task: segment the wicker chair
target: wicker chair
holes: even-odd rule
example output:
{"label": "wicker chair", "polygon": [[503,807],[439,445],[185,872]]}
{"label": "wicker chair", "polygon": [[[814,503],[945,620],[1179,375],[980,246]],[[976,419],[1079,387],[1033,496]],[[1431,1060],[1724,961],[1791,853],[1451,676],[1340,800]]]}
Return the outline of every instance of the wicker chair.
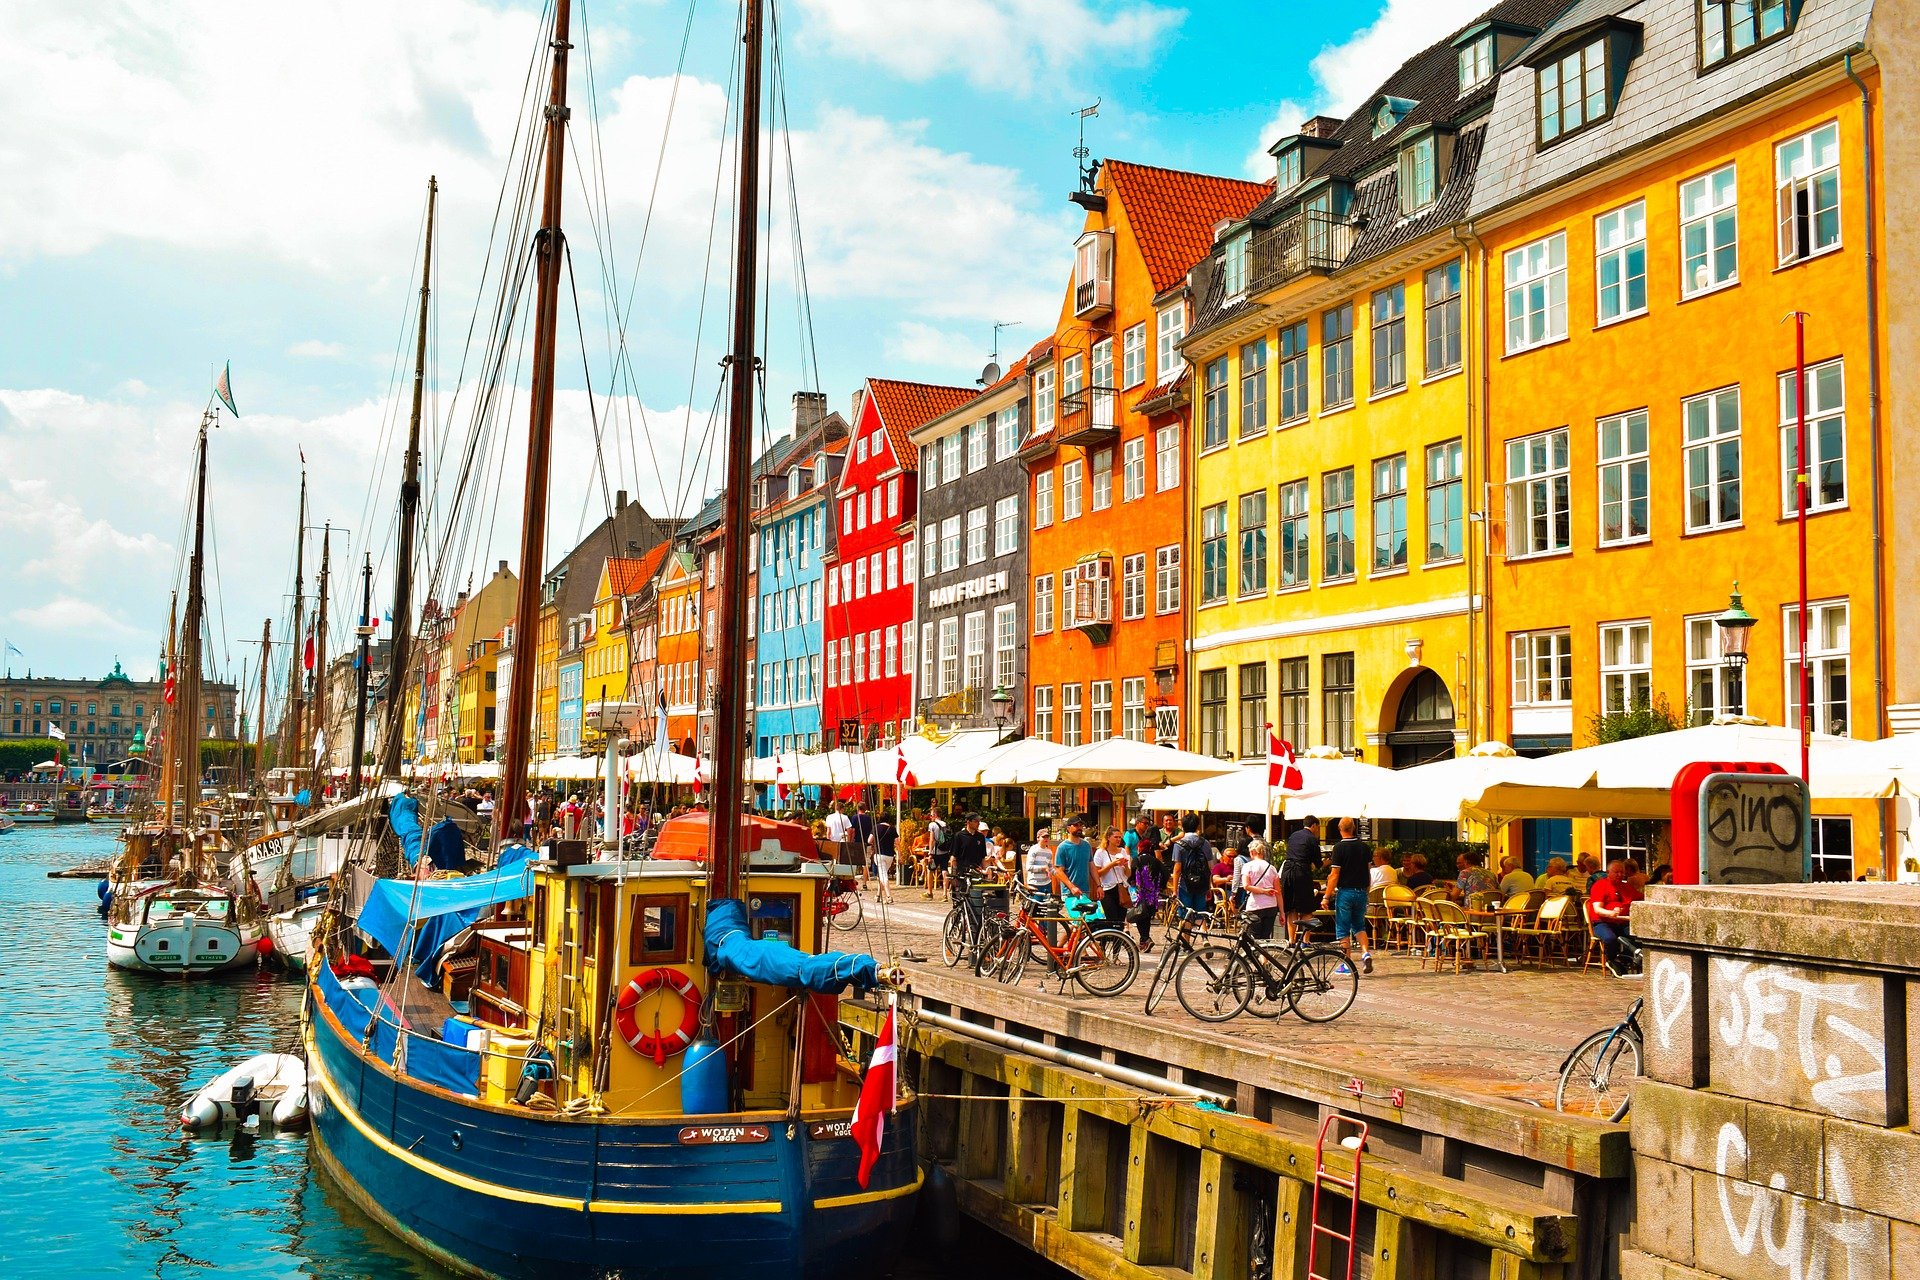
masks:
{"label": "wicker chair", "polygon": [[1569,942],[1580,935],[1568,927],[1572,901],[1567,895],[1551,897],[1541,905],[1532,924],[1520,924],[1509,926],[1508,931],[1516,935],[1516,952],[1523,956],[1530,946],[1543,964],[1551,952],[1559,952],[1564,958]]}
{"label": "wicker chair", "polygon": [[[1472,925],[1460,905],[1445,901],[1431,901],[1421,904],[1427,916],[1426,941],[1430,944],[1437,969],[1451,955],[1456,974],[1460,972],[1464,962],[1471,959],[1476,950],[1483,951],[1489,933]],[[1423,950],[1421,964],[1424,969],[1427,956]]]}
{"label": "wicker chair", "polygon": [[1388,885],[1379,890],[1384,921],[1381,936],[1383,945],[1389,948],[1399,947],[1410,952],[1416,947],[1420,915],[1417,909],[1419,900],[1415,892],[1400,885]]}

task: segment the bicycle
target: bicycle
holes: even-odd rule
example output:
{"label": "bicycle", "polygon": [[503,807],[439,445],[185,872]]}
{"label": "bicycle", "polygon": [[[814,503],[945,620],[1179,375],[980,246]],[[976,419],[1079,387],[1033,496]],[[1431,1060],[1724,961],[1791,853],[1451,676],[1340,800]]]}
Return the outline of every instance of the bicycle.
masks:
{"label": "bicycle", "polygon": [[848,932],[858,926],[863,916],[863,903],[857,881],[851,878],[834,877],[829,880],[824,903],[824,909],[831,927]]}
{"label": "bicycle", "polygon": [[1155,1011],[1171,988],[1175,972],[1185,957],[1195,949],[1194,936],[1210,940],[1215,937],[1216,916],[1180,908],[1176,900],[1170,899],[1170,909],[1166,911],[1163,926],[1164,949],[1157,968],[1150,982],[1143,1011],[1150,1015]]}
{"label": "bicycle", "polygon": [[[1034,952],[1043,955],[1052,973],[1064,984],[1070,978],[1090,994],[1103,997],[1121,995],[1137,977],[1140,960],[1137,944],[1122,929],[1092,926],[1091,911],[1083,908],[1078,916],[1036,918],[1029,909],[1032,902],[1023,891],[1017,911],[1009,918],[995,918],[996,936],[977,954],[975,974],[1017,984]],[[1057,946],[1049,940],[1040,920],[1068,920],[1065,936]]]}
{"label": "bicycle", "polygon": [[988,912],[975,876],[955,875],[952,893],[952,905],[942,924],[942,956],[948,967],[955,967],[962,961],[975,957],[983,940],[989,936],[989,925],[995,917],[1004,918],[1005,912]]}
{"label": "bicycle", "polygon": [[1573,1049],[1561,1066],[1554,1104],[1556,1110],[1598,1116],[1618,1123],[1627,1116],[1630,1106],[1632,1081],[1644,1072],[1644,1035],[1638,1019],[1645,1000],[1636,999],[1621,1022],[1614,1027],[1593,1033]]}
{"label": "bicycle", "polygon": [[1314,944],[1262,944],[1243,929],[1229,944],[1213,940],[1193,948],[1181,961],[1173,984],[1182,1007],[1197,1020],[1214,1023],[1226,1022],[1249,1010],[1257,998],[1263,1003],[1255,1016],[1274,1017],[1289,1009],[1307,1022],[1328,1023],[1345,1014],[1358,995],[1358,971],[1340,948]]}

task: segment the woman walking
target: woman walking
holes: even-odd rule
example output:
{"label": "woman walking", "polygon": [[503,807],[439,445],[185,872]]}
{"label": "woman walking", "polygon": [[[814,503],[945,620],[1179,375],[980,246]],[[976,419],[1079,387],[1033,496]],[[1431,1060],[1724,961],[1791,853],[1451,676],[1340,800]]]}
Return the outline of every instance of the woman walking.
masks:
{"label": "woman walking", "polygon": [[1101,847],[1096,850],[1093,867],[1102,905],[1105,927],[1125,931],[1127,903],[1126,887],[1130,880],[1131,860],[1126,850],[1123,837],[1118,828],[1109,827],[1103,835]]}
{"label": "woman walking", "polygon": [[1280,886],[1279,874],[1268,860],[1268,848],[1264,839],[1254,838],[1247,846],[1248,861],[1243,873],[1243,883],[1246,896],[1245,912],[1248,928],[1254,938],[1263,942],[1271,939],[1278,910]]}
{"label": "woman walking", "polygon": [[1157,846],[1145,850],[1139,858],[1133,870],[1132,881],[1134,904],[1130,911],[1140,940],[1142,954],[1153,950],[1152,921],[1163,899],[1168,867]]}

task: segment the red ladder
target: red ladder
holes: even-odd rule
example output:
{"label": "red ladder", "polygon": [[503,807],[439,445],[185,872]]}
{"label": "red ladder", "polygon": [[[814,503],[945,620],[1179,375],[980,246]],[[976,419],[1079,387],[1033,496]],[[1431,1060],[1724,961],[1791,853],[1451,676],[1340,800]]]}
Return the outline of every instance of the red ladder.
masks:
{"label": "red ladder", "polygon": [[[1369,1131],[1368,1123],[1336,1112],[1323,1119],[1317,1142],[1310,1233],[1308,1280],[1354,1280],[1359,1199],[1358,1188],[1362,1158]],[[1349,1214],[1344,1233],[1322,1222],[1322,1188],[1330,1188],[1349,1198]],[[1323,1237],[1343,1245],[1346,1261],[1343,1276],[1319,1270],[1319,1249]],[[1330,1136],[1334,1140],[1337,1154],[1343,1155],[1350,1150],[1352,1159],[1350,1176],[1344,1176],[1327,1168],[1327,1149]],[[1331,1258],[1338,1258],[1339,1246],[1329,1245]]]}

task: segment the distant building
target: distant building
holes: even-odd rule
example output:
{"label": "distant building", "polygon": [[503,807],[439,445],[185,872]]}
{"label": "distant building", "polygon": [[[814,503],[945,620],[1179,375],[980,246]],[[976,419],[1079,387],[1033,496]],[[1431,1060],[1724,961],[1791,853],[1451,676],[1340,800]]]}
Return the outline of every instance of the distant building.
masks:
{"label": "distant building", "polygon": [[[74,762],[101,766],[130,756],[137,731],[143,731],[141,740],[151,739],[163,704],[163,685],[158,681],[132,681],[116,661],[112,672],[99,679],[0,676],[0,740],[49,737],[48,727],[57,725],[66,738],[69,757]],[[209,681],[203,684],[202,739],[233,739],[238,732],[237,691],[235,684]]]}

